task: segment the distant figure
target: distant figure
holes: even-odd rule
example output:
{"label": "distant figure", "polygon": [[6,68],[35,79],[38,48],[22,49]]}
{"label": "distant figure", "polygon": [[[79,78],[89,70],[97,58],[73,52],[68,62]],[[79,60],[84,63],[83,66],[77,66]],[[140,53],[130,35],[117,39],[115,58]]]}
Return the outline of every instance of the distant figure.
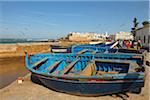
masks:
{"label": "distant figure", "polygon": [[137,49],[140,50],[142,46],[141,44],[141,40],[138,40],[137,45]]}
{"label": "distant figure", "polygon": [[134,48],[134,42],[137,42],[134,40],[132,40],[132,48]]}
{"label": "distant figure", "polygon": [[129,48],[130,48],[130,42],[128,40],[126,43],[126,47]]}
{"label": "distant figure", "polygon": [[126,40],[124,40],[124,43],[126,48],[130,48],[131,46],[130,41]]}
{"label": "distant figure", "polygon": [[129,42],[130,48],[132,48],[132,44],[133,46],[131,39]]}
{"label": "distant figure", "polygon": [[140,50],[142,46],[141,41],[142,40],[137,40],[139,41],[134,41],[133,44],[133,48],[139,50]]}
{"label": "distant figure", "polygon": [[124,48],[126,48],[126,40],[123,41]]}
{"label": "distant figure", "polygon": [[138,42],[136,41],[134,41],[133,46],[134,49],[137,49],[137,46]]}

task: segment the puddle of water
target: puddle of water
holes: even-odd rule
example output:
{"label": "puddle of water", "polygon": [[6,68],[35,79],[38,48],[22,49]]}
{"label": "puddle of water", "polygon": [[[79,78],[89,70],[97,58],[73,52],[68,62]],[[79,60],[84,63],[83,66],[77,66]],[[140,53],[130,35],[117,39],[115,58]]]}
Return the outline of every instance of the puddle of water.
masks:
{"label": "puddle of water", "polygon": [[19,56],[21,57],[10,57],[0,58],[0,89],[8,85],[18,78],[19,76],[23,76],[27,74],[28,73],[30,72],[25,68],[25,60],[23,56]]}

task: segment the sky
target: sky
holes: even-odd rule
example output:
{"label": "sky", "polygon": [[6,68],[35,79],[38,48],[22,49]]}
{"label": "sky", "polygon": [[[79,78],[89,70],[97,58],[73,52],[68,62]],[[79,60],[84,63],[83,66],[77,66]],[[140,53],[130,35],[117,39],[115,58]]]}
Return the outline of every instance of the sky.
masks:
{"label": "sky", "polygon": [[[25,1],[21,2],[17,1],[10,2],[12,1],[1,1],[0,4],[0,38],[45,38],[54,39],[59,38],[68,34],[68,32],[90,32],[105,33],[105,32],[109,33],[113,33],[121,31],[130,32],[133,24],[132,22],[134,17],[138,18],[137,19],[140,24],[145,20],[149,20],[148,12],[149,6],[149,2],[147,1],[92,1],[39,1]],[[141,27],[141,25],[138,26]]]}

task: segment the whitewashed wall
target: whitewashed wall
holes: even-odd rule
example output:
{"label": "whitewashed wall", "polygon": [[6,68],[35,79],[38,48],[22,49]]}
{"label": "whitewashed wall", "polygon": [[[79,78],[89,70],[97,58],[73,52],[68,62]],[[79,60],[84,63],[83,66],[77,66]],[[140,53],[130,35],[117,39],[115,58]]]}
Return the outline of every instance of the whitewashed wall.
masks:
{"label": "whitewashed wall", "polygon": [[[137,32],[136,32],[136,38],[137,40],[140,39],[143,46],[145,46],[145,47],[150,47],[149,45],[150,45],[150,26],[149,27],[144,27],[144,28],[137,30]],[[144,41],[144,40],[146,40]],[[145,38],[145,39],[144,39]]]}

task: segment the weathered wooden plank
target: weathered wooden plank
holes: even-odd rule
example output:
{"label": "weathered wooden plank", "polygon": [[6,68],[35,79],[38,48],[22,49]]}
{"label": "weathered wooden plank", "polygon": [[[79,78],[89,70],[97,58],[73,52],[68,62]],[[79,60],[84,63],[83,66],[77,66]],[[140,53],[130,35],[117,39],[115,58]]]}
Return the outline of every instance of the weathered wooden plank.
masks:
{"label": "weathered wooden plank", "polygon": [[135,56],[137,55],[131,57],[137,59],[135,58],[139,59],[142,59],[144,57],[140,56]]}
{"label": "weathered wooden plank", "polygon": [[31,65],[34,67],[38,66],[38,65],[47,60],[48,60],[48,57],[44,58],[37,62]]}
{"label": "weathered wooden plank", "polygon": [[58,60],[60,61],[57,61],[53,64],[46,68],[46,70],[48,70],[52,69],[62,61],[63,60]]}
{"label": "weathered wooden plank", "polygon": [[79,52],[76,54],[79,55],[85,53],[87,50],[88,49],[84,49]]}
{"label": "weathered wooden plank", "polygon": [[110,74],[118,74],[120,72],[111,71],[105,72],[107,71],[97,71],[97,75]]}
{"label": "weathered wooden plank", "polygon": [[107,59],[95,59],[95,61],[102,62],[106,62],[117,63],[121,63],[128,64],[132,62],[129,60],[115,60],[109,59],[111,60]]}
{"label": "weathered wooden plank", "polygon": [[96,70],[95,65],[96,67],[95,62],[92,62],[88,64],[82,71],[82,72],[79,73],[79,75],[86,76],[91,76],[95,74],[96,74]]}
{"label": "weathered wooden plank", "polygon": [[59,70],[52,72],[51,75],[55,75],[59,73],[60,70]]}
{"label": "weathered wooden plank", "polygon": [[65,68],[64,69],[62,72],[62,74],[67,74],[74,66],[79,60],[78,58],[76,61],[75,59],[75,61],[71,63]]}
{"label": "weathered wooden plank", "polygon": [[92,54],[96,54],[97,52],[98,51],[93,51]]}

